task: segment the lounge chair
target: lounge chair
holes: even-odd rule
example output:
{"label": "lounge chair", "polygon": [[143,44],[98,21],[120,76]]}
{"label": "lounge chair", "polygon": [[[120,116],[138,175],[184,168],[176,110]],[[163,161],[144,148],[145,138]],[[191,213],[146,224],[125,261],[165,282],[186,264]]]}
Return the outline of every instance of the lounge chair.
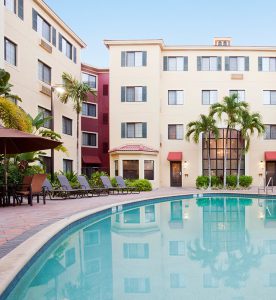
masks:
{"label": "lounge chair", "polygon": [[14,196],[18,202],[22,203],[23,197],[27,197],[28,199],[28,204],[32,205],[33,196],[37,196],[37,203],[39,203],[39,196],[42,195],[43,197],[43,204],[46,204],[46,200],[45,193],[43,188],[43,184],[45,180],[47,175],[45,174],[36,174],[32,176],[25,176],[22,184],[16,186],[15,193],[14,191]]}
{"label": "lounge chair", "polygon": [[83,197],[85,195],[85,191],[82,189],[76,189],[72,188],[72,187],[69,182],[66,176],[62,175],[58,175],[57,177],[60,184],[60,188],[69,195],[69,198],[72,194],[72,196],[79,197]]}
{"label": "lounge chair", "polygon": [[111,193],[115,194],[116,191],[118,195],[120,193],[124,194],[126,192],[127,194],[127,190],[123,188],[119,187],[113,187],[111,183],[109,178],[106,176],[101,176],[100,178],[104,187],[107,189],[109,194]]}
{"label": "lounge chair", "polygon": [[128,191],[126,192],[135,193],[140,193],[140,190],[136,187],[130,187],[126,186],[125,182],[122,176],[115,176],[116,181],[118,185],[120,188],[125,189]]}
{"label": "lounge chair", "polygon": [[47,178],[46,178],[43,184],[44,193],[46,198],[48,196],[50,200],[59,200],[63,199],[70,198],[70,192],[64,191],[64,189],[58,189],[60,188],[55,189]]}
{"label": "lounge chair", "polygon": [[108,195],[108,190],[105,188],[100,188],[94,187],[92,188],[87,180],[85,176],[81,175],[80,175],[77,177],[80,184],[81,188],[87,195],[88,196],[92,196],[96,195],[97,196],[104,195]]}

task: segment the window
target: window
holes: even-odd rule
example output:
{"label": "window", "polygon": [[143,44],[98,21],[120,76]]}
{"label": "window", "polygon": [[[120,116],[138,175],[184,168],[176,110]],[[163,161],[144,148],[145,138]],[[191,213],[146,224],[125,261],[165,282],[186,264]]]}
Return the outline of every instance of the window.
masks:
{"label": "window", "polygon": [[237,99],[238,102],[245,101],[245,90],[230,90],[229,93],[230,97],[231,96],[235,94],[238,96]]}
{"label": "window", "polygon": [[51,84],[51,68],[42,62],[40,61],[38,61],[38,76],[39,80],[40,80],[45,83],[49,85]]}
{"label": "window", "polygon": [[128,86],[126,87],[122,86],[121,89],[121,101],[124,102],[146,102],[147,100],[147,87],[145,86]]}
{"label": "window", "polygon": [[66,173],[71,173],[73,170],[73,161],[68,159],[63,159],[63,172]]}
{"label": "window", "polygon": [[[52,117],[51,111],[42,107],[38,106],[38,111],[39,115],[41,113],[43,118],[47,118]],[[50,129],[52,128],[52,121],[51,119],[44,121],[43,127]]]}
{"label": "window", "polygon": [[92,246],[99,245],[100,241],[100,236],[99,231],[96,230],[84,229],[84,245],[87,246]]}
{"label": "window", "polygon": [[150,223],[155,222],[155,206],[153,205],[147,205],[149,206],[145,206],[145,223]]}
{"label": "window", "polygon": [[168,139],[172,139],[181,140],[183,139],[183,125],[181,124],[182,125],[178,124],[180,125],[168,125]]}
{"label": "window", "polygon": [[[224,149],[226,137],[226,129],[219,129],[219,139],[215,140],[214,136],[210,133],[208,141],[210,150],[210,155],[212,175],[219,176],[223,176],[224,162]],[[227,171],[227,175],[237,175],[239,157],[242,152],[244,148],[244,141],[241,136],[239,131],[233,129],[228,132],[228,139]],[[208,157],[207,146],[204,140],[205,138],[203,134],[203,140],[202,144],[203,152],[202,156],[203,160],[203,175],[208,175]],[[245,175],[245,164],[244,155],[242,155],[241,164],[241,175]]]}
{"label": "window", "polygon": [[182,90],[169,90],[168,93],[168,104],[171,105],[183,105],[184,99],[184,91]]}
{"label": "window", "polygon": [[172,256],[184,256],[185,254],[185,242],[183,241],[170,241],[169,244],[169,255]]}
{"label": "window", "polygon": [[16,0],[4,0],[4,4],[8,10],[9,10],[14,13],[16,13]]}
{"label": "window", "polygon": [[146,138],[147,136],[147,123],[138,122],[136,123],[122,123],[121,126],[121,137],[124,138]]}
{"label": "window", "polygon": [[82,135],[82,145],[84,146],[97,147],[97,134],[95,133],[91,133],[83,132]]}
{"label": "window", "polygon": [[197,70],[200,71],[221,71],[221,57],[212,56],[210,57],[204,56],[200,57],[197,57]]}
{"label": "window", "polygon": [[70,59],[74,61],[76,64],[77,59],[77,55],[76,48],[64,37],[60,34],[59,35],[59,50],[64,54]]}
{"label": "window", "polygon": [[146,243],[124,243],[123,246],[124,258],[133,259],[145,259],[149,258],[149,245]]}
{"label": "window", "polygon": [[271,139],[276,139],[276,125],[265,125],[265,132],[264,139],[270,140]]}
{"label": "window", "polygon": [[182,201],[180,200],[176,201],[171,202],[171,221],[182,221]]}
{"label": "window", "polygon": [[109,85],[107,84],[103,84],[103,96],[108,96],[109,94]]}
{"label": "window", "polygon": [[134,209],[124,212],[124,223],[137,224],[141,223],[140,222],[140,208],[135,208],[137,209]]}
{"label": "window", "polygon": [[276,72],[276,57],[259,57],[258,60],[258,69],[259,71],[272,72]]}
{"label": "window", "polygon": [[202,90],[202,104],[205,105],[211,105],[215,103],[217,103],[217,90]]}
{"label": "window", "polygon": [[88,85],[92,88],[96,89],[97,81],[97,80],[96,76],[84,73],[82,73],[82,82],[87,84]]}
{"label": "window", "polygon": [[170,287],[173,288],[184,288],[186,287],[185,282],[185,278],[183,273],[171,273],[170,276]]}
{"label": "window", "polygon": [[166,56],[164,57],[163,58],[163,70],[166,71],[188,71],[188,57],[184,56]]}
{"label": "window", "polygon": [[126,51],[128,52],[123,51],[122,53],[121,51],[121,66],[124,67],[137,67],[146,66],[147,64],[147,52],[143,51]]}
{"label": "window", "polygon": [[139,177],[139,160],[123,160],[123,177],[127,179],[138,179]]}
{"label": "window", "polygon": [[43,17],[39,15],[35,9],[33,9],[32,12],[32,19],[33,29],[36,31],[44,38],[48,41],[51,42],[51,34],[52,36],[52,42],[55,46],[56,42],[56,31]]}
{"label": "window", "polygon": [[276,105],[276,90],[270,90],[268,91],[264,91],[264,100],[263,104],[268,105]]}
{"label": "window", "polygon": [[114,163],[115,176],[118,176],[119,175],[118,168],[118,160],[115,160]]}
{"label": "window", "polygon": [[52,165],[52,161],[51,157],[45,156],[40,156],[40,158],[43,162],[44,167],[45,169],[45,173],[47,174],[51,174]]}
{"label": "window", "polygon": [[17,45],[8,39],[6,38],[4,38],[4,57],[5,61],[12,65],[16,66],[17,64]]}
{"label": "window", "polygon": [[149,278],[125,278],[124,281],[124,289],[125,293],[150,293],[150,282]]}
{"label": "window", "polygon": [[62,132],[63,134],[72,135],[72,119],[70,119],[66,117],[63,116],[62,119]]}
{"label": "window", "polygon": [[225,71],[249,71],[249,57],[237,56],[232,56],[228,57],[225,57]]}
{"label": "window", "polygon": [[92,259],[94,260],[86,261],[85,264],[85,274],[88,275],[92,274],[99,273],[101,269],[100,262],[100,260],[98,259]]}
{"label": "window", "polygon": [[82,105],[82,114],[83,116],[87,116],[96,118],[97,116],[96,108],[96,104],[89,103],[85,102],[83,102]]}
{"label": "window", "polygon": [[72,248],[68,250],[65,253],[65,266],[68,267],[74,264],[76,260],[75,253],[75,248]]}
{"label": "window", "polygon": [[144,179],[153,180],[154,180],[154,161],[152,160],[145,160],[144,163]]}

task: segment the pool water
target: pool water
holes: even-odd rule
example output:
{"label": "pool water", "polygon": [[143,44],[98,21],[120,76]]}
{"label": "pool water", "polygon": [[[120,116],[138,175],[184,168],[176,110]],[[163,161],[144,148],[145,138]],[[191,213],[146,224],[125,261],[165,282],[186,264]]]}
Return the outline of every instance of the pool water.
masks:
{"label": "pool water", "polygon": [[151,201],[142,206],[131,206],[123,210],[119,207],[108,214],[93,216],[63,233],[50,244],[28,269],[10,293],[7,299],[20,300],[50,300],[54,299],[71,300],[78,299],[82,300],[167,299],[212,300],[216,299],[233,300],[255,299],[260,300],[276,300],[276,199],[261,199],[225,197],[216,197],[186,198],[180,197],[159,201]]}

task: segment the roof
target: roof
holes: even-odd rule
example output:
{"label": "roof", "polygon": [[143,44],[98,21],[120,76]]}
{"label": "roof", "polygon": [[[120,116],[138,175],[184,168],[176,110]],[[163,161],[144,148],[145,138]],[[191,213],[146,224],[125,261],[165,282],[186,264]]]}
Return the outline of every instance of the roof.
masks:
{"label": "roof", "polygon": [[125,145],[117,147],[114,148],[109,151],[110,153],[113,152],[123,151],[128,152],[154,152],[158,153],[159,151],[154,149],[141,144],[135,145],[135,144],[133,145]]}
{"label": "roof", "polygon": [[226,46],[204,45],[166,45],[163,39],[143,39],[139,40],[104,40],[104,43],[108,49],[111,46],[137,46],[135,45],[141,46],[156,45],[160,47],[162,51],[176,51],[174,50],[183,51],[211,51],[209,50],[216,51],[276,51],[276,46],[245,46]]}
{"label": "roof", "polygon": [[78,43],[81,48],[85,48],[86,47],[86,43],[67,25],[49,6],[43,1],[39,0],[33,0],[46,14],[50,17],[64,30],[65,30],[68,35]]}

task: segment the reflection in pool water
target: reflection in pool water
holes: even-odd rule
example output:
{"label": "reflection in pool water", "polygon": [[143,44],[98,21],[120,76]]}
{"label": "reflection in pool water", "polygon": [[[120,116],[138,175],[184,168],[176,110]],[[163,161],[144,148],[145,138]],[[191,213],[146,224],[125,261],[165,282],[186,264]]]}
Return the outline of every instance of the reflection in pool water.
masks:
{"label": "reflection in pool water", "polygon": [[141,206],[95,221],[93,217],[56,240],[30,268],[7,299],[47,299],[79,299],[83,300],[98,299],[106,300],[113,299],[226,299],[236,300],[249,299],[276,299],[276,200],[267,200],[223,197],[191,199],[179,199],[175,200]]}

